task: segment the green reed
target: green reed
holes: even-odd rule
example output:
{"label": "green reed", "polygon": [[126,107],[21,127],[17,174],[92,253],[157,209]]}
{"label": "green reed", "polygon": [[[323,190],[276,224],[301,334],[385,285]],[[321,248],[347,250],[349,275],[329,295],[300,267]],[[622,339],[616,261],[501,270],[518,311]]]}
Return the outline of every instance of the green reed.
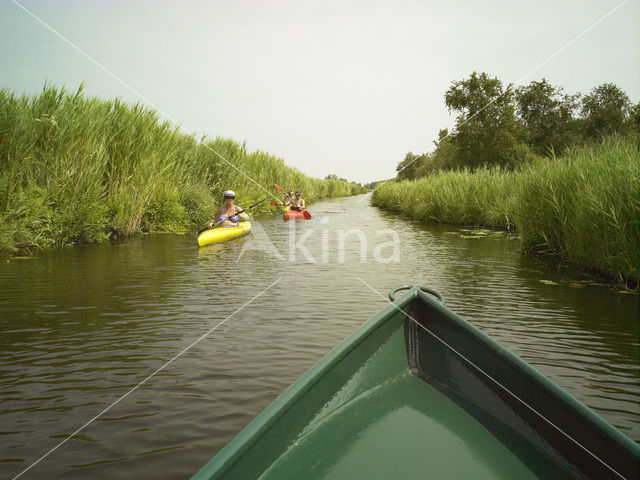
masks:
{"label": "green reed", "polygon": [[472,173],[466,170],[460,171],[441,171],[429,176],[413,181],[389,182],[375,190],[372,199],[373,204],[385,209],[403,213],[414,219],[430,222],[483,226],[510,229],[514,227],[513,218],[516,178],[514,172],[506,172],[496,168],[478,170]]}
{"label": "green reed", "polygon": [[388,182],[376,190],[371,198],[373,204],[387,210],[404,213],[411,218],[426,221],[481,226],[503,229],[514,229],[522,236],[525,249],[531,251],[545,251],[560,255],[573,262],[635,285],[640,277],[639,247],[640,191],[640,153],[635,141],[618,137],[605,139],[602,144],[572,149],[559,158],[541,159],[514,172],[497,169],[482,169],[474,171],[442,171],[416,181]]}
{"label": "green reed", "polygon": [[[41,95],[18,97],[6,90],[0,91],[0,251],[10,252],[73,243],[97,242],[147,231],[183,232],[206,223],[220,204],[222,191],[233,188],[237,193],[237,204],[246,206],[272,193],[279,200],[282,194],[272,186],[277,183],[288,189],[302,189],[308,202],[328,196],[343,196],[361,192],[359,187],[346,182],[311,178],[286,165],[283,160],[263,152],[247,152],[245,146],[229,139],[197,140],[167,122],[161,122],[156,112],[139,104],[128,105],[120,101],[85,97],[81,87],[76,93],[46,85]],[[260,208],[269,209],[266,201]]]}
{"label": "green reed", "polygon": [[519,176],[519,193],[516,211],[516,222],[525,242],[526,248],[533,250],[550,250],[587,267],[615,275],[621,281],[628,280],[637,283],[640,277],[639,253],[640,249],[639,223],[640,217],[640,152],[635,141],[615,138],[606,138],[601,144],[583,148],[573,148],[560,158],[539,162],[523,169]]}

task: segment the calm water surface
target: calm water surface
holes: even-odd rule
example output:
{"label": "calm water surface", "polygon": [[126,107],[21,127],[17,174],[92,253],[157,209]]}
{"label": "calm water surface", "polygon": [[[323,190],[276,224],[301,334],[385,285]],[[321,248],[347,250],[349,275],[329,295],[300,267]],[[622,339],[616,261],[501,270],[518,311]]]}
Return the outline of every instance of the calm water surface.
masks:
{"label": "calm water surface", "polygon": [[[173,361],[19,478],[185,478],[195,472],[272,400],[333,347],[385,305],[388,289],[405,283],[433,287],[445,296],[448,306],[542,372],[639,443],[640,434],[639,297],[617,293],[611,286],[589,284],[579,271],[553,266],[519,253],[520,241],[499,232],[469,231],[453,226],[424,226],[384,214],[355,198],[319,202],[310,208],[315,218],[284,223],[280,216],[259,218],[249,236],[224,244],[197,249],[193,236],[151,235],[120,244],[58,250],[30,259],[13,259],[0,265],[0,330],[3,355],[0,359],[0,477],[13,478],[168,362]],[[176,358],[184,350],[213,328],[210,334]]]}

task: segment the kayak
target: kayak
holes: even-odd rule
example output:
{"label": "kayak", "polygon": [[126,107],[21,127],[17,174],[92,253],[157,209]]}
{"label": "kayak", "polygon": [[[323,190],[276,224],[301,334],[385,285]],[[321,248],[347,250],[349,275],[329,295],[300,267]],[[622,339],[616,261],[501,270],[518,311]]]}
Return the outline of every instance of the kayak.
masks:
{"label": "kayak", "polygon": [[251,224],[249,221],[239,222],[238,227],[218,227],[205,230],[197,236],[198,246],[202,246],[213,243],[217,243],[227,241],[248,234],[251,228]]}
{"label": "kayak", "polygon": [[292,210],[290,209],[284,212],[284,220],[287,220],[297,218],[305,218],[303,212],[299,210]]}
{"label": "kayak", "polygon": [[[365,479],[466,478],[481,479],[636,478],[640,469],[640,446],[515,355],[444,306],[444,298],[436,292],[422,287],[404,286],[390,291],[392,302],[332,350],[282,394],[194,475],[193,479],[342,479]],[[396,299],[395,295],[404,289],[408,292]]]}

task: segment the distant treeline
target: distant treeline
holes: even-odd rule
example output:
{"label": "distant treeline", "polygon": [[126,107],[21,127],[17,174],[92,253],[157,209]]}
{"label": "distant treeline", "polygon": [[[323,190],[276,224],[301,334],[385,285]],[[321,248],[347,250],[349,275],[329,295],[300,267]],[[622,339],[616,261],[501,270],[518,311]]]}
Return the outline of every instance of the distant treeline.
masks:
{"label": "distant treeline", "polygon": [[560,155],[572,147],[595,143],[610,135],[637,135],[640,130],[640,103],[632,104],[628,96],[614,84],[606,83],[595,88],[587,95],[570,95],[563,93],[563,89],[552,85],[544,79],[516,88],[510,84],[505,87],[501,81],[484,73],[473,72],[468,79],[453,82],[445,94],[445,103],[450,113],[457,113],[455,127],[450,131],[446,129],[440,130],[435,151],[421,154],[408,153],[397,166],[397,180],[410,180],[424,177],[441,170],[473,169],[496,166],[512,170],[541,156]]}
{"label": "distant treeline", "polygon": [[[338,179],[319,179],[310,177],[286,165],[282,159],[260,151],[248,153],[244,145],[229,139],[199,140],[182,133],[168,122],[161,122],[156,112],[139,104],[128,105],[120,101],[85,97],[81,87],[76,93],[46,85],[40,95],[18,97],[7,90],[0,90],[0,252],[27,251],[48,246],[93,242],[148,231],[184,232],[207,223],[222,202],[222,192],[228,188],[236,191],[238,205],[247,206],[272,193],[280,200],[282,194],[272,186],[277,183],[286,189],[301,189],[307,202],[327,197],[350,195],[366,191],[364,187]],[[269,208],[266,201],[260,208]]]}
{"label": "distant treeline", "polygon": [[386,181],[384,180],[377,180],[379,181],[374,181],[370,183],[364,185],[365,188],[369,190],[374,190],[379,183],[383,183]]}

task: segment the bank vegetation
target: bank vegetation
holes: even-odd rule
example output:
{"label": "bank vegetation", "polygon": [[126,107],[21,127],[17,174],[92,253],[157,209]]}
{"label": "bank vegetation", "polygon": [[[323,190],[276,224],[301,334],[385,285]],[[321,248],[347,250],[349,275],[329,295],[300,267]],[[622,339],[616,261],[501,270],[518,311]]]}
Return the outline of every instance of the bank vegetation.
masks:
{"label": "bank vegetation", "polygon": [[434,151],[418,155],[409,152],[398,165],[396,178],[377,187],[372,196],[372,203],[384,209],[402,213],[416,220],[480,226],[509,230],[521,234],[526,251],[551,253],[637,288],[640,277],[640,105],[632,104],[626,94],[610,83],[595,88],[587,95],[567,95],[544,80],[515,89],[510,85],[505,88],[498,79],[474,72],[469,79],[453,83],[445,95],[445,102],[450,111],[458,113],[455,129],[441,131]]}
{"label": "bank vegetation", "polygon": [[[282,194],[272,186],[277,183],[287,189],[301,189],[308,203],[321,198],[363,193],[364,187],[339,179],[316,179],[286,165],[282,159],[261,151],[247,152],[245,145],[230,139],[198,139],[183,133],[171,123],[161,121],[157,112],[139,104],[129,105],[117,99],[109,100],[86,96],[81,88],[73,92],[47,85],[40,95],[19,97],[7,90],[0,91],[0,252],[32,251],[51,246],[96,242],[152,231],[187,232],[206,223],[221,203],[221,193],[228,188],[236,191],[238,205],[247,206],[273,193],[279,201]],[[259,208],[268,209],[268,200]]]}

